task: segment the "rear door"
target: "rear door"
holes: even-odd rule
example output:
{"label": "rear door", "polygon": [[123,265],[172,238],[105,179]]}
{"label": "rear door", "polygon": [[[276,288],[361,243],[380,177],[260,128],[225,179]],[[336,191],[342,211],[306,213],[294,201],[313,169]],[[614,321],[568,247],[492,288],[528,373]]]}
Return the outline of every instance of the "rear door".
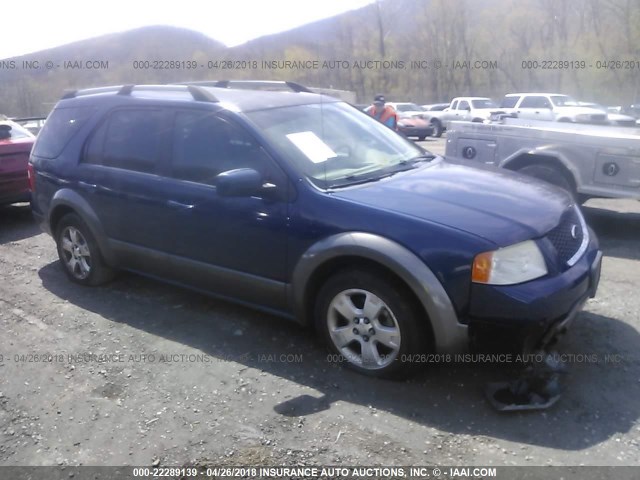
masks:
{"label": "rear door", "polygon": [[100,219],[106,234],[127,266],[162,275],[167,264],[148,262],[149,258],[159,258],[160,252],[168,252],[170,245],[170,232],[166,222],[168,181],[157,174],[166,158],[168,145],[168,112],[160,108],[148,107],[119,108],[111,112],[91,136],[86,146],[81,164],[79,188],[84,194]]}

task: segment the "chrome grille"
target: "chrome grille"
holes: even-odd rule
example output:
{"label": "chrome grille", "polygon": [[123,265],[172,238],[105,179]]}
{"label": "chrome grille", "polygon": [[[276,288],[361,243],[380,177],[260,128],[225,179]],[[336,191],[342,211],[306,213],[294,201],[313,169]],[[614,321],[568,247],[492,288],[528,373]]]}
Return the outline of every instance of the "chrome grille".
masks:
{"label": "chrome grille", "polygon": [[559,224],[546,235],[557,252],[559,264],[572,266],[580,257],[586,248],[588,241],[588,231],[583,218],[577,207],[573,207],[564,214]]}

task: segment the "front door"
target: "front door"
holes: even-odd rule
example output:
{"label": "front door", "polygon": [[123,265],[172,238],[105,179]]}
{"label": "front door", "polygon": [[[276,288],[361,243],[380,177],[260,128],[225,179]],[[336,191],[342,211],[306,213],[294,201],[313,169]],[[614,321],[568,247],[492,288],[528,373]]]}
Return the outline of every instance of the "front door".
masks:
{"label": "front door", "polygon": [[[241,126],[211,112],[177,111],[174,116],[174,127],[168,176],[171,180],[168,202],[171,208],[169,234],[173,239],[171,252],[174,256],[175,272],[180,281],[249,302],[262,304],[279,310],[285,307],[287,216],[287,201],[288,183],[285,175],[249,133]],[[222,196],[217,193],[216,178],[220,173],[240,168],[251,168],[259,172],[266,187],[263,192],[257,192],[251,196]]]}

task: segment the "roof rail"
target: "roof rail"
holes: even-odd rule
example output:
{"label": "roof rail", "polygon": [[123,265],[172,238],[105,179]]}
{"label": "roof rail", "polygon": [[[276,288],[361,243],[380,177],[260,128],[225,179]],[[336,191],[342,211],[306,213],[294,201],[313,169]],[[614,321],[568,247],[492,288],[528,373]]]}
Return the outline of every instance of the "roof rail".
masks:
{"label": "roof rail", "polygon": [[185,82],[179,83],[189,85],[222,88],[243,88],[259,90],[266,88],[287,88],[294,92],[299,92],[314,93],[308,88],[295,82],[287,81],[252,80],[210,80],[208,81],[201,81]]}
{"label": "roof rail", "polygon": [[109,93],[113,92],[119,95],[131,95],[134,89],[138,91],[185,91],[191,94],[194,100],[206,102],[218,102],[218,99],[210,92],[196,85],[143,85],[125,84],[127,85],[102,87],[79,90],[72,90],[68,91],[63,95],[62,99],[68,99],[80,96],[103,93]]}
{"label": "roof rail", "polygon": [[80,95],[86,95],[103,93],[116,92],[122,87],[120,86],[107,86],[103,87],[100,87],[84,89],[78,90],[79,89],[71,90],[66,90],[61,99],[67,99],[74,98]]}

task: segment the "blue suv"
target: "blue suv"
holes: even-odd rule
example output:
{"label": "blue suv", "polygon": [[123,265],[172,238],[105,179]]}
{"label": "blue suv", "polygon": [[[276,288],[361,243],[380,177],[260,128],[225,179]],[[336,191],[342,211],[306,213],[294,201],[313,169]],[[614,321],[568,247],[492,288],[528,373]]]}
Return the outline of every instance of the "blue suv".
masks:
{"label": "blue suv", "polygon": [[302,324],[315,326],[339,359],[364,374],[387,377],[401,375],[432,353],[451,353],[495,344],[508,350],[531,351],[550,342],[563,332],[598,286],[601,256],[596,238],[569,195],[551,185],[510,172],[454,163],[435,157],[348,104],[288,82],[289,91],[266,91],[190,85],[108,87],[68,92],[54,108],[36,142],[30,160],[33,181],[32,210],[43,229],[55,238],[61,264],[71,281],[84,285],[99,285],[111,279],[118,268],[136,272],[290,318]]}

